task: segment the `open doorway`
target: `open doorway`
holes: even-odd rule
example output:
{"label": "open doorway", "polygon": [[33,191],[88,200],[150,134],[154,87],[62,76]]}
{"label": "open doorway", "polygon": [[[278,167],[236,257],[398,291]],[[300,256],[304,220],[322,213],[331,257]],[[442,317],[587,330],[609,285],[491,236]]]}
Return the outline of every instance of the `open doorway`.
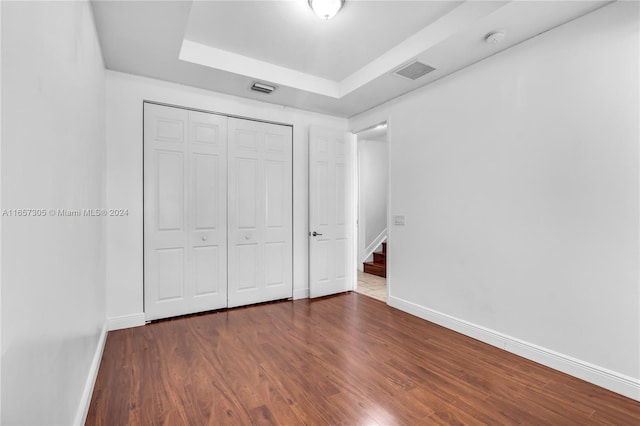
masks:
{"label": "open doorway", "polygon": [[387,126],[386,122],[362,131],[357,134],[358,212],[357,243],[358,281],[355,291],[386,302],[387,290],[386,284],[387,266],[386,260],[387,250],[388,161],[387,136]]}

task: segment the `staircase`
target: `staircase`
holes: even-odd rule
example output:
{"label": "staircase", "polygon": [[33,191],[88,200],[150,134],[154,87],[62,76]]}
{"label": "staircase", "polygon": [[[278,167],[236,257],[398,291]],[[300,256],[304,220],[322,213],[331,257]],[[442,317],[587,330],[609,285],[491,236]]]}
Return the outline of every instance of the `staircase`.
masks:
{"label": "staircase", "polygon": [[364,272],[382,277],[386,277],[386,257],[387,249],[386,247],[387,243],[383,241],[382,246],[382,252],[373,252],[373,262],[363,262]]}

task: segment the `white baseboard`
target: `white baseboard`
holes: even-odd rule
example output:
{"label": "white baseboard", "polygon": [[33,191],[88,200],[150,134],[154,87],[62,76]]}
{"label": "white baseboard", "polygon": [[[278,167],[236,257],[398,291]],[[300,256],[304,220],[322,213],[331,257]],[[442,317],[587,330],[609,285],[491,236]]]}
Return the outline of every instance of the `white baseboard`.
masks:
{"label": "white baseboard", "polygon": [[108,323],[108,327],[109,331],[111,331],[128,328],[136,327],[145,325],[146,320],[144,313],[138,313],[140,314],[135,314],[116,317],[112,317],[107,319]]}
{"label": "white baseboard", "polygon": [[295,300],[309,298],[309,290],[305,288],[306,289],[297,289],[293,291],[293,300]]}
{"label": "white baseboard", "polygon": [[107,337],[107,324],[105,323],[102,328],[95,353],[92,361],[87,379],[76,415],[73,424],[81,426],[85,424],[87,415],[89,410],[93,391],[97,377]]}
{"label": "white baseboard", "polygon": [[604,368],[504,334],[439,312],[393,296],[388,296],[388,305],[460,333],[505,350],[546,366],[560,371],[635,400],[640,401],[640,380]]}

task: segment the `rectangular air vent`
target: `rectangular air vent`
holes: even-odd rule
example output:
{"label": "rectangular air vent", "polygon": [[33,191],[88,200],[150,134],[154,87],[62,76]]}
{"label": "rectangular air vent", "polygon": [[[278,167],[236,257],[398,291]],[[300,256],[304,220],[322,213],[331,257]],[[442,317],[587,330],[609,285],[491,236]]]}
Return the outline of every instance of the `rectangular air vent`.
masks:
{"label": "rectangular air vent", "polygon": [[258,91],[258,92],[270,94],[271,93],[277,88],[263,83],[254,82],[251,87],[251,90]]}
{"label": "rectangular air vent", "polygon": [[415,80],[436,69],[432,67],[417,61],[415,61],[404,66],[394,72],[393,74],[405,78],[412,80]]}

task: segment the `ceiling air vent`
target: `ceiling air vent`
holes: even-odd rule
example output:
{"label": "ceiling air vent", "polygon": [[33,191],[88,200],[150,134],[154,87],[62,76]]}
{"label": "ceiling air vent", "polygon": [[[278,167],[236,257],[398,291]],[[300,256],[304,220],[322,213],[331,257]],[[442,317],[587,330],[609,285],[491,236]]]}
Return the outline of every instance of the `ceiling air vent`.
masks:
{"label": "ceiling air vent", "polygon": [[436,69],[432,67],[417,61],[414,62],[402,67],[394,72],[393,74],[412,80],[415,80]]}
{"label": "ceiling air vent", "polygon": [[251,87],[251,90],[256,91],[263,93],[269,94],[273,92],[276,88],[276,87],[265,84],[264,83],[254,82]]}

